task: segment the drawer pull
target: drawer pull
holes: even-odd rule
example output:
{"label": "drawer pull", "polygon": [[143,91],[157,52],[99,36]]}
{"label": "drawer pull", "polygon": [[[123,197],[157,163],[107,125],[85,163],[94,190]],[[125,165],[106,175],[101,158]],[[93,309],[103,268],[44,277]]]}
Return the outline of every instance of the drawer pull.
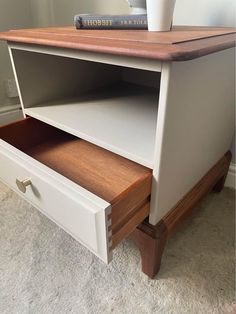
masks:
{"label": "drawer pull", "polygon": [[26,193],[26,190],[27,186],[31,185],[31,180],[29,179],[22,180],[16,179],[16,184],[18,188],[22,193]]}

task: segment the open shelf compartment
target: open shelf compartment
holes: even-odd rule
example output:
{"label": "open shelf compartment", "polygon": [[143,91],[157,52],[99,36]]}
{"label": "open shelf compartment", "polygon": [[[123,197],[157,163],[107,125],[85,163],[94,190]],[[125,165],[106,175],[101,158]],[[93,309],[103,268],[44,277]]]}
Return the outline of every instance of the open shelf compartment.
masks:
{"label": "open shelf compartment", "polygon": [[160,77],[160,73],[81,60],[13,49],[12,52],[23,102],[24,114],[33,117],[120,155],[153,169],[153,163],[156,131]]}

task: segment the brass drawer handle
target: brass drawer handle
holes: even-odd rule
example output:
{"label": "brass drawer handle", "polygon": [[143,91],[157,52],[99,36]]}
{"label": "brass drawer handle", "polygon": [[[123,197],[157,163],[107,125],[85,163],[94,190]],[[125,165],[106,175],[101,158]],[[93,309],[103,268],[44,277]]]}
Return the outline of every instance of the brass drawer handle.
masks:
{"label": "brass drawer handle", "polygon": [[31,180],[29,179],[22,180],[16,179],[16,184],[18,188],[22,193],[26,193],[26,190],[27,186],[31,185]]}

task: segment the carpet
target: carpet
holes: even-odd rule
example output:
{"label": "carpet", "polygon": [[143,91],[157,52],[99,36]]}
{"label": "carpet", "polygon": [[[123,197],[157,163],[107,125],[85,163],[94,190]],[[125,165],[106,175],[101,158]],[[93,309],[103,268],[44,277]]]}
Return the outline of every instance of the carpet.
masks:
{"label": "carpet", "polygon": [[0,314],[39,314],[50,313],[61,314],[74,313],[78,314],[117,313],[125,314],[160,313],[193,314],[232,313],[234,298],[234,206],[234,191],[226,188],[219,194],[210,194],[198,207],[197,211],[168,242],[163,258],[161,270],[153,281],[140,271],[140,258],[138,250],[130,239],[123,241],[114,252],[114,259],[108,267],[86,249],[4,185],[0,183]]}

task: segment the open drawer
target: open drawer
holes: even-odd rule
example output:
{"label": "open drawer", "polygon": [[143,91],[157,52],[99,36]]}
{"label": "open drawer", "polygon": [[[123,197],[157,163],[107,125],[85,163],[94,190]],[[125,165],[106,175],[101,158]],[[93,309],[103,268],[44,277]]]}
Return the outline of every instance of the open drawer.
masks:
{"label": "open drawer", "polygon": [[117,244],[134,230],[136,226],[144,220],[149,214],[149,206],[151,190],[152,171],[147,168],[129,160],[32,118],[28,118],[21,121],[0,128],[0,179],[23,196],[43,213],[55,222],[105,262],[110,262],[112,250]]}

